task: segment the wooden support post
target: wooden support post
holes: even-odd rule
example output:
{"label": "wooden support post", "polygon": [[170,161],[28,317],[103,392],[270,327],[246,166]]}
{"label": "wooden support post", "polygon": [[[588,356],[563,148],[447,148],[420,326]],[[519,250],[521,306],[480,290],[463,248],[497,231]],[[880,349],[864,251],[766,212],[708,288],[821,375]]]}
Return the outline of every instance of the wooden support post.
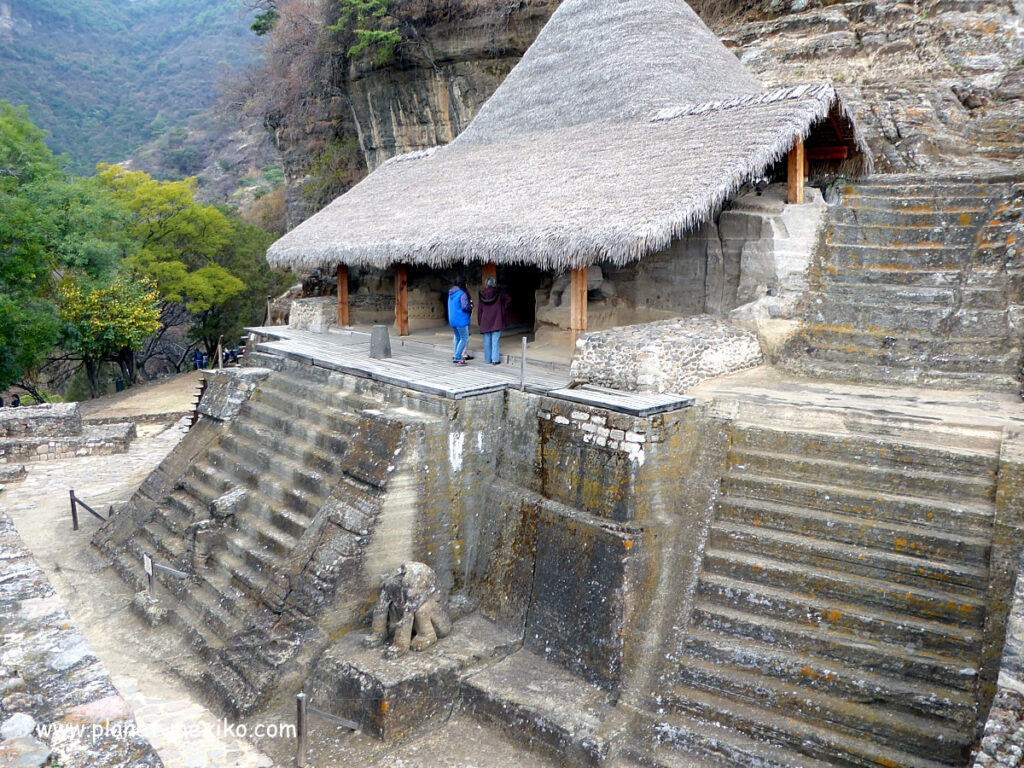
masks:
{"label": "wooden support post", "polygon": [[584,267],[577,269],[573,269],[571,273],[570,300],[570,327],[572,339],[572,347],[574,351],[579,335],[587,330],[587,287],[588,267]]}
{"label": "wooden support post", "polygon": [[797,138],[793,147],[788,156],[788,180],[787,203],[794,204],[804,204],[804,196],[805,156],[803,139]]}
{"label": "wooden support post", "polygon": [[494,263],[487,263],[482,265],[481,270],[481,288],[485,287],[488,278],[497,278],[497,265]]}
{"label": "wooden support post", "polygon": [[348,279],[348,266],[340,263],[337,268],[337,322],[340,327],[346,327],[350,325],[349,314]]}
{"label": "wooden support post", "polygon": [[400,336],[409,336],[408,307],[408,278],[406,265],[395,264],[394,269],[395,299],[395,321],[396,333]]}

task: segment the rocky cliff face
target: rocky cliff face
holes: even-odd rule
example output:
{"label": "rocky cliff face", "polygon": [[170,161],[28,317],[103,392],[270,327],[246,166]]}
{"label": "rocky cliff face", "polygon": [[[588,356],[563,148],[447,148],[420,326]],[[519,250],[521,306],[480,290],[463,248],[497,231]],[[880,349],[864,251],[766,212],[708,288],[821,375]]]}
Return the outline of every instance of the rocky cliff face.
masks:
{"label": "rocky cliff face", "polygon": [[[698,2],[692,4],[749,68],[767,84],[832,79],[852,105],[875,151],[877,171],[1003,168],[1019,162],[1024,152],[1024,0],[856,0],[849,2],[794,0]],[[458,135],[526,49],[557,6],[559,0],[448,0],[442,4],[419,0],[396,0],[391,11],[402,16],[403,41],[392,64],[378,68],[369,54],[351,60],[339,48],[321,70],[330,74],[315,88],[313,117],[291,122],[285,114],[271,121],[290,181],[290,213],[293,224],[313,211],[311,201],[297,192],[317,152],[330,142],[350,142],[360,168],[351,180],[394,155],[445,143]]]}

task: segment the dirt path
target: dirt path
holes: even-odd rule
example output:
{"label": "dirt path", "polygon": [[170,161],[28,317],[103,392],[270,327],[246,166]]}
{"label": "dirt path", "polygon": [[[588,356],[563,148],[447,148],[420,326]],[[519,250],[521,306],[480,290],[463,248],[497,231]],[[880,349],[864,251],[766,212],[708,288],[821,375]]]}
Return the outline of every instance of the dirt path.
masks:
{"label": "dirt path", "polygon": [[135,417],[169,414],[180,414],[192,410],[192,401],[202,374],[199,370],[180,374],[153,382],[147,382],[132,386],[124,391],[80,403],[80,408],[83,418],[92,419],[109,419],[118,418],[128,421]]}

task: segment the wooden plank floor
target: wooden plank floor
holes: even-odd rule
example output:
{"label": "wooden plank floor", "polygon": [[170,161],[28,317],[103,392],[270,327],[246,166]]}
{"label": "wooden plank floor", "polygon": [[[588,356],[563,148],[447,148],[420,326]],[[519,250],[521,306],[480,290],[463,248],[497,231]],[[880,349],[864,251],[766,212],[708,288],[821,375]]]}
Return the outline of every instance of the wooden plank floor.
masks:
{"label": "wooden plank floor", "polygon": [[[521,386],[519,364],[488,365],[478,358],[462,366],[453,365],[448,347],[403,339],[392,339],[392,357],[381,361],[369,358],[370,334],[342,329],[330,329],[321,333],[291,329],[285,326],[246,329],[271,340],[256,344],[257,351],[279,355],[310,364],[422,392],[460,399]],[[569,368],[546,363],[531,365],[527,359],[525,385],[526,391],[642,417],[691,406],[693,398],[674,393],[634,393],[587,385],[578,389],[569,389]]]}
{"label": "wooden plank floor", "polygon": [[[489,365],[478,359],[457,367],[451,361],[450,352],[436,346],[420,342],[397,344],[392,340],[392,357],[384,360],[370,359],[370,336],[364,332],[330,330],[321,334],[276,326],[271,328],[252,328],[248,330],[264,336],[273,336],[278,340],[256,344],[257,351],[281,355],[306,363],[419,391],[457,399],[518,387],[520,383],[520,370],[518,365]],[[568,368],[554,369],[548,365],[531,367],[527,361],[526,380],[527,390],[542,394],[569,384]]]}

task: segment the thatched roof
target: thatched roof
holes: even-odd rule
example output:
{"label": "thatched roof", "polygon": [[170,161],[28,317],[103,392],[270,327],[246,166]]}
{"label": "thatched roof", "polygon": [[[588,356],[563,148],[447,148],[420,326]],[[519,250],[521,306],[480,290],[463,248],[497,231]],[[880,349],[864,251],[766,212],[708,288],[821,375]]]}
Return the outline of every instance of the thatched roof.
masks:
{"label": "thatched roof", "polygon": [[666,248],[672,240],[711,216],[747,180],[760,175],[825,118],[840,127],[853,152],[844,170],[864,173],[870,164],[867,148],[830,84],[764,90],[682,0],[565,0],[529,50],[465,131],[447,146],[392,159],[343,196],[276,242],[267,254],[271,266],[308,270],[345,264],[384,267],[396,262],[437,266],[469,261],[530,264],[556,271],[600,261],[622,264]]}

